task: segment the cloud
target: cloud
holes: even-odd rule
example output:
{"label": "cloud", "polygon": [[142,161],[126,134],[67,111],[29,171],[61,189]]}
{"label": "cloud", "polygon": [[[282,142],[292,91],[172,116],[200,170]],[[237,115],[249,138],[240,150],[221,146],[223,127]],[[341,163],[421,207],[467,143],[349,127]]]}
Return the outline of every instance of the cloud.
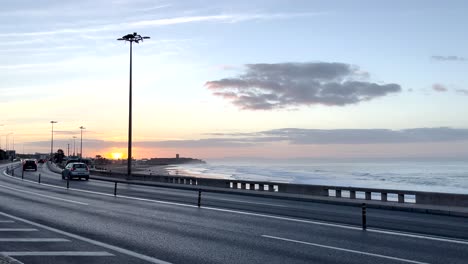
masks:
{"label": "cloud", "polygon": [[458,89],[455,91],[464,95],[468,95],[468,90],[466,89]]}
{"label": "cloud", "polygon": [[432,88],[433,90],[439,92],[445,92],[449,90],[443,85],[441,84],[436,84],[438,83],[434,84],[433,83]]}
{"label": "cloud", "polygon": [[[209,133],[212,137],[203,139],[191,140],[144,141],[134,142],[133,146],[141,148],[175,148],[179,149],[186,148],[228,148],[251,147],[272,143],[285,142],[294,145],[317,145],[348,144],[352,145],[375,144],[429,143],[440,142],[468,141],[468,129],[460,129],[445,127],[438,128],[418,128],[398,130],[382,129],[333,129],[329,130],[315,129],[287,128],[278,129],[249,133]],[[83,145],[94,149],[113,148],[126,148],[127,142],[108,141],[92,139],[83,139]],[[45,148],[50,147],[50,141],[29,142],[23,143],[29,146],[33,146]],[[59,139],[54,141],[54,145],[59,146],[64,146],[72,141],[68,140]]]}
{"label": "cloud", "polygon": [[463,57],[455,56],[441,56],[433,55],[435,56],[431,56],[431,59],[438,61],[466,61],[467,59]]}
{"label": "cloud", "polygon": [[451,141],[468,140],[468,129],[457,129],[444,127],[438,128],[419,128],[398,130],[380,129],[338,129],[330,130],[308,129],[303,129],[291,128],[272,130],[261,132],[261,134],[268,136],[281,137],[293,144],[371,144],[394,143],[409,143],[432,142],[444,142]]}
{"label": "cloud", "polygon": [[54,130],[54,134],[59,135],[76,135],[80,133],[76,131],[66,131]]}
{"label": "cloud", "polygon": [[144,20],[119,23],[105,24],[90,26],[81,26],[77,25],[73,27],[42,31],[28,32],[14,32],[0,33],[0,37],[32,37],[47,36],[61,34],[97,33],[107,31],[113,31],[132,30],[138,28],[143,28],[161,26],[167,26],[181,24],[204,22],[233,23],[255,20],[287,19],[289,18],[319,15],[323,13],[277,13],[267,14],[261,13],[257,14],[224,14],[216,15],[194,16],[186,16]]}
{"label": "cloud", "polygon": [[342,106],[350,104],[354,104],[401,91],[400,85],[393,83],[383,85],[366,81],[370,74],[361,70],[356,66],[340,63],[315,62],[317,63],[288,63],[266,64],[246,64],[246,72],[237,77],[205,82],[205,86],[212,91],[214,95],[225,98],[241,109],[260,110],[279,109],[300,106],[306,106],[319,104],[333,106]]}

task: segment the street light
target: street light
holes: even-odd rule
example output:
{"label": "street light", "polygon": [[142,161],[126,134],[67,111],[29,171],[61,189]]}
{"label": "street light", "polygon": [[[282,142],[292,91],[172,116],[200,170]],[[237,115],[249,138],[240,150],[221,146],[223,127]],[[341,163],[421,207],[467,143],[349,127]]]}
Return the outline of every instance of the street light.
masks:
{"label": "street light", "polygon": [[142,43],[144,39],[148,39],[151,37],[145,36],[141,36],[135,32],[132,34],[128,34],[116,40],[122,41],[126,41],[130,42],[130,64],[129,91],[129,116],[128,139],[128,157],[127,172],[127,176],[130,177],[131,175],[132,150],[132,46],[133,42],[138,43],[141,41]]}
{"label": "street light", "polygon": [[75,145],[75,139],[78,137],[74,136],[73,137],[73,156],[75,156],[75,150],[76,152]]}
{"label": "street light", "polygon": [[80,159],[82,159],[82,141],[83,129],[87,129],[85,127],[81,126],[79,127],[81,131],[81,138],[80,142],[81,140],[80,145]]}
{"label": "street light", "polygon": [[51,125],[52,125],[51,136],[51,153],[50,151],[51,155],[51,159],[53,159],[53,128],[55,123],[59,123],[56,121],[50,121]]}
{"label": "street light", "polygon": [[7,151],[10,150],[9,140],[9,136],[13,134],[13,132],[6,134],[6,149]]}

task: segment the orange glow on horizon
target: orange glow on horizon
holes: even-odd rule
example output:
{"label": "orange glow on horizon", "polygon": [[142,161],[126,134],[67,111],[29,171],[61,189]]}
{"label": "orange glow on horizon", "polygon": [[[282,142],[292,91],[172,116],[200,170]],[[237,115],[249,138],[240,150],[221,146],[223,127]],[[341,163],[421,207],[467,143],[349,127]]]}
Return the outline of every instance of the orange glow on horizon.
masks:
{"label": "orange glow on horizon", "polygon": [[115,152],[111,153],[112,160],[113,159],[119,160],[117,159],[122,159],[123,155],[122,153],[118,152]]}

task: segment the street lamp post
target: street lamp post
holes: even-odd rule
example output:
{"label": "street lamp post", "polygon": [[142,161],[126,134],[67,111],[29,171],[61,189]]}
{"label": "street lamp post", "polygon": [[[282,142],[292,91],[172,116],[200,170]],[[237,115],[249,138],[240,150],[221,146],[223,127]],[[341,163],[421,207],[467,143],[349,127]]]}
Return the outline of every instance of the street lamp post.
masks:
{"label": "street lamp post", "polygon": [[73,156],[75,156],[75,152],[76,154],[75,150],[76,152],[75,143],[76,136],[73,136]]}
{"label": "street lamp post", "polygon": [[10,150],[9,140],[9,136],[13,134],[14,133],[9,133],[7,134],[6,135],[6,149],[7,151]]}
{"label": "street lamp post", "polygon": [[55,123],[57,123],[57,121],[50,121],[51,125],[52,125],[51,136],[51,153],[50,151],[51,155],[51,159],[53,159],[53,128]]}
{"label": "street lamp post", "polygon": [[87,129],[86,128],[82,126],[78,127],[80,128],[81,132],[80,149],[80,158],[81,160],[83,155],[82,152],[83,154],[82,149],[82,141],[83,129]]}
{"label": "street lamp post", "polygon": [[128,157],[127,172],[127,176],[130,177],[131,175],[132,150],[132,46],[133,42],[138,43],[141,41],[142,43],[144,39],[148,39],[151,37],[145,36],[141,36],[135,32],[132,34],[128,34],[118,39],[120,41],[126,41],[130,42],[130,69],[129,74],[130,72],[129,83],[129,116],[128,139]]}

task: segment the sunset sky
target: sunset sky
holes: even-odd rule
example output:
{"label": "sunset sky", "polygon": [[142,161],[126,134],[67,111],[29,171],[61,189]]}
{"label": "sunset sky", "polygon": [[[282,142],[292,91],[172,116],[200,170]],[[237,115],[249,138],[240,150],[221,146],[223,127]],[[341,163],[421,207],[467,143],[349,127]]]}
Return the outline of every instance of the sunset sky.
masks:
{"label": "sunset sky", "polygon": [[133,47],[133,126],[134,154],[135,158],[181,156],[207,159],[220,158],[259,157],[284,159],[293,158],[468,158],[468,35],[466,31],[468,1],[293,1],[289,0],[239,1],[147,1],[143,0],[85,1],[2,0],[0,15],[0,138],[2,150],[7,143],[19,153],[50,152],[51,120],[55,120],[54,149],[73,147],[73,136],[77,136],[76,145],[78,150],[81,125],[87,128],[83,134],[83,156],[103,155],[110,158],[112,153],[126,153],[128,119],[129,44],[116,39],[134,31],[152,38]]}

